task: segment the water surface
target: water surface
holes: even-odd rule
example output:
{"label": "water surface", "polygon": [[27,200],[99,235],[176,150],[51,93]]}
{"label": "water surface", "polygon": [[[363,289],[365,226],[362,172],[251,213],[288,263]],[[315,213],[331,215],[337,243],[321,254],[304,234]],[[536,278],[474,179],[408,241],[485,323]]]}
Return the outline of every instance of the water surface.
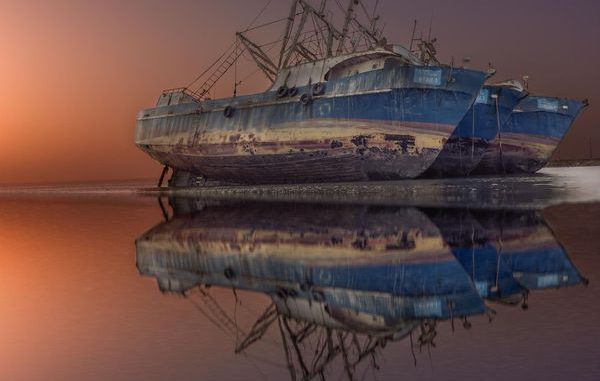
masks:
{"label": "water surface", "polygon": [[[326,197],[313,199],[298,191],[239,195],[237,188],[216,191],[163,195],[160,207],[155,190],[140,192],[146,185],[108,186],[57,188],[24,192],[5,191],[0,201],[0,336],[0,367],[6,380],[172,380],[393,379],[600,379],[600,306],[600,207],[590,172],[561,171],[522,181],[489,178],[485,180],[405,184],[432,188],[419,203],[418,191],[407,203],[375,192],[381,186],[400,189],[401,185],[324,186]],[[513,194],[498,192],[477,204],[472,193],[482,194],[494,183],[524,190]],[[534,195],[539,204],[514,194]],[[433,188],[449,197],[437,198]]]}

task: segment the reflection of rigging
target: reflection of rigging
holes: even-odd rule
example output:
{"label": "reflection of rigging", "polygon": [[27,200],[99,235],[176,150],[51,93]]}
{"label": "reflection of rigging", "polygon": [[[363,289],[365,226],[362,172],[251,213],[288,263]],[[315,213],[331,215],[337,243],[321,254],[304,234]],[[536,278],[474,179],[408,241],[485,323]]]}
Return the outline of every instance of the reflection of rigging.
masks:
{"label": "reflection of rigging", "polygon": [[[184,295],[206,318],[220,330],[228,335],[236,337],[235,354],[246,354],[252,345],[262,340],[266,335],[268,330],[272,329],[280,334],[287,369],[292,380],[311,380],[319,377],[324,380],[326,369],[336,360],[340,359],[343,363],[344,372],[349,380],[354,380],[356,375],[357,367],[368,360],[368,366],[378,369],[377,354],[379,349],[384,348],[389,341],[403,339],[416,325],[410,325],[410,329],[385,337],[354,332],[342,329],[335,329],[319,325],[313,322],[303,321],[278,311],[276,302],[271,303],[257,319],[247,334],[243,331],[210,294],[208,288],[199,285],[196,292],[188,292]],[[425,339],[419,339],[419,345],[425,345]],[[194,300],[193,296],[199,296],[199,301]],[[435,323],[431,326],[435,328]],[[241,340],[237,341],[238,336]]]}
{"label": "reflection of rigging", "polygon": [[[281,314],[278,319],[278,323],[289,372],[292,380],[310,380],[320,376],[323,380],[326,368],[338,358],[342,358],[344,370],[349,380],[354,380],[357,367],[367,359],[371,359],[371,365],[378,369],[376,355],[378,349],[384,347],[389,339],[367,335],[360,335],[355,332],[333,329],[291,319]],[[315,349],[302,351],[302,343],[316,337],[313,341]]]}
{"label": "reflection of rigging", "polygon": [[[201,285],[195,288],[195,292],[189,291],[185,295],[204,316],[221,331],[230,336],[236,338],[235,353],[240,354],[276,365],[271,361],[248,353],[253,345],[264,339],[269,330],[279,333],[286,363],[284,367],[289,371],[292,380],[301,380],[324,379],[329,366],[335,367],[335,361],[340,361],[344,373],[348,380],[362,379],[357,376],[358,368],[363,365],[362,373],[379,370],[379,356],[388,343],[402,340],[410,335],[411,349],[421,352],[425,349],[429,350],[436,347],[437,330],[439,321],[435,319],[426,319],[408,324],[394,332],[387,332],[384,336],[379,332],[359,332],[348,329],[337,329],[302,320],[297,317],[290,315],[291,311],[279,311],[277,306],[285,305],[289,300],[278,300],[279,296],[274,296],[273,300],[257,319],[247,333],[227,313],[210,294],[209,288]],[[470,329],[466,316],[462,317],[464,329]],[[413,334],[416,334],[416,342],[413,343]],[[194,300],[193,296],[199,296],[199,301]],[[324,313],[328,313],[326,308]]]}
{"label": "reflection of rigging", "polygon": [[268,329],[278,317],[277,311],[275,306],[272,302],[256,321],[252,327],[250,331],[244,338],[241,343],[236,343],[236,347],[235,352],[238,353],[242,352],[252,345],[260,340],[265,334]]}
{"label": "reflection of rigging", "polygon": [[195,295],[199,295],[199,300],[204,304],[202,304],[190,297],[192,293],[187,293],[186,297],[207,319],[223,332],[229,335],[236,337],[239,335],[244,336],[246,335],[221,307],[215,299],[211,296],[206,287],[199,286]]}
{"label": "reflection of rigging", "polygon": [[[328,366],[332,366],[335,360],[343,361],[344,372],[350,381],[356,379],[356,372],[359,365],[368,361],[367,366],[378,370],[377,355],[379,349],[384,348],[389,341],[401,340],[419,324],[410,324],[396,332],[388,332],[384,337],[379,333],[360,333],[347,329],[337,329],[302,320],[284,307],[288,303],[295,303],[286,296],[273,296],[273,301],[256,320],[247,334],[225,310],[210,293],[210,289],[205,285],[200,285],[182,293],[205,318],[221,331],[229,336],[236,338],[235,353],[240,354],[263,361],[267,360],[247,353],[254,344],[263,340],[269,330],[279,333],[286,362],[285,368],[289,371],[292,380],[311,380],[319,377],[323,380]],[[326,307],[321,313],[329,314]],[[283,309],[285,311],[279,311],[278,306]]]}

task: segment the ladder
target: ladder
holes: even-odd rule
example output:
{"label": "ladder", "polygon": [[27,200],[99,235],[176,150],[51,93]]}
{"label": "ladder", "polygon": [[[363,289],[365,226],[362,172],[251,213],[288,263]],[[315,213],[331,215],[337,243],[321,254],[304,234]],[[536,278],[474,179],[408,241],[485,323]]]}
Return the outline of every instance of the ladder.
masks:
{"label": "ladder", "polygon": [[206,97],[209,92],[238,59],[242,55],[246,48],[237,40],[229,52],[225,52],[221,59],[216,62],[217,66],[210,74],[206,80],[199,86],[197,90],[193,91],[194,96],[201,100]]}

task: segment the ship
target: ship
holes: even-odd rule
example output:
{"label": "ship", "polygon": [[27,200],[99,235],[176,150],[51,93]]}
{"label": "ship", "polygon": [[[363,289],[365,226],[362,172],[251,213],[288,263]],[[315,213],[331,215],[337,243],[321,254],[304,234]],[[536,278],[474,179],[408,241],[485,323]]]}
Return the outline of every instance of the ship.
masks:
{"label": "ship", "polygon": [[503,125],[497,137],[491,142],[479,164],[472,173],[476,174],[532,174],[537,172],[547,164],[579,114],[589,104],[587,100],[579,101],[570,99],[530,95],[519,102],[513,111],[507,123]]}
{"label": "ship", "polygon": [[[360,0],[350,0],[341,28],[325,16],[326,12],[303,0],[293,2],[283,33],[279,57],[270,57],[260,44],[251,40],[247,31],[237,33],[235,43],[206,72],[206,79],[196,90],[186,87],[162,92],[155,107],[141,111],[137,117],[135,143],[141,150],[173,172],[170,185],[187,186],[197,184],[199,180],[247,184],[304,183],[411,179],[419,176],[431,166],[471,106],[490,73],[445,65],[429,60],[427,54],[416,55],[405,47],[389,44],[376,25],[377,16],[365,14],[369,21],[363,25],[359,22]],[[244,52],[251,57],[273,85],[262,93],[232,97],[219,99],[208,99],[211,89],[235,63]],[[320,26],[311,34],[307,29],[310,24]]]}
{"label": "ship", "polygon": [[588,283],[587,279],[582,276],[569,257],[567,252],[557,239],[541,214],[534,210],[484,210],[438,209],[425,211],[431,220],[438,226],[445,240],[467,273],[471,277],[479,295],[487,301],[513,305],[521,303],[526,309],[529,291],[565,287]]}
{"label": "ship", "polygon": [[415,208],[399,207],[385,208],[360,205],[331,205],[280,203],[225,203],[200,206],[192,199],[173,201],[174,217],[150,230],[136,240],[136,263],[140,274],[157,279],[159,287],[163,292],[184,294],[199,286],[210,285],[264,293],[272,298],[279,312],[284,315],[337,329],[345,329],[381,337],[391,337],[413,323],[425,319],[447,320],[451,318],[483,314],[486,309],[470,278],[444,241],[440,232],[424,213]]}
{"label": "ship", "polygon": [[468,176],[479,164],[491,143],[498,135],[501,129],[505,125],[518,102],[527,96],[527,92],[519,81],[512,80],[494,84],[486,84],[479,93],[474,103],[446,143],[435,161],[425,174],[429,177],[461,177]]}
{"label": "ship", "polygon": [[[284,355],[280,357],[292,380],[313,380],[326,372],[329,376],[342,363],[349,380],[354,380],[363,368],[375,363],[376,355],[393,342],[414,340],[417,347],[435,346],[437,322],[460,320],[469,328],[468,317],[485,314],[486,308],[469,277],[443,241],[439,231],[419,209],[399,207],[387,208],[359,205],[323,205],[303,203],[245,203],[208,201],[178,198],[170,200],[174,215],[136,240],[136,263],[140,275],[156,279],[162,293],[186,298],[217,328],[235,340],[234,352],[245,357],[262,351],[264,343],[276,340]],[[257,317],[244,324],[234,310],[232,315],[222,297],[214,295],[214,288],[233,289],[236,305],[249,305],[243,298],[253,292],[252,312],[258,309]],[[263,295],[266,306],[263,313],[254,295]]]}

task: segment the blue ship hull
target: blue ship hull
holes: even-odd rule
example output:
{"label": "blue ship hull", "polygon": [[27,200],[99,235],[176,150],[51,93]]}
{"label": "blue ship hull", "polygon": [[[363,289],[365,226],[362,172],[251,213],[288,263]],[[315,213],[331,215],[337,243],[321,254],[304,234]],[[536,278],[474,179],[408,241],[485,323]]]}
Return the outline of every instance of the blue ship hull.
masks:
{"label": "blue ship hull", "polygon": [[311,95],[311,86],[299,87],[295,96],[280,98],[272,91],[257,95],[159,107],[141,112],[138,118],[135,143],[156,160],[178,170],[218,181],[238,183],[297,183],[335,181],[391,180],[418,177],[431,165],[473,102],[487,75],[483,72],[445,67],[403,65],[388,61],[383,68],[327,81],[323,94],[312,96],[307,104],[301,102],[302,95]]}
{"label": "blue ship hull", "polygon": [[521,101],[511,115],[510,119],[502,128],[498,137],[491,143],[474,173],[479,174],[506,174],[535,173],[546,165],[574,122],[577,116],[587,104],[578,101],[545,97],[529,96]]}
{"label": "blue ship hull", "polygon": [[501,128],[508,120],[514,108],[523,96],[523,92],[507,87],[486,85],[481,90],[474,104],[467,113],[446,143],[443,149],[436,160],[426,173],[427,176],[444,177],[467,176],[478,166],[491,141],[495,139]]}

